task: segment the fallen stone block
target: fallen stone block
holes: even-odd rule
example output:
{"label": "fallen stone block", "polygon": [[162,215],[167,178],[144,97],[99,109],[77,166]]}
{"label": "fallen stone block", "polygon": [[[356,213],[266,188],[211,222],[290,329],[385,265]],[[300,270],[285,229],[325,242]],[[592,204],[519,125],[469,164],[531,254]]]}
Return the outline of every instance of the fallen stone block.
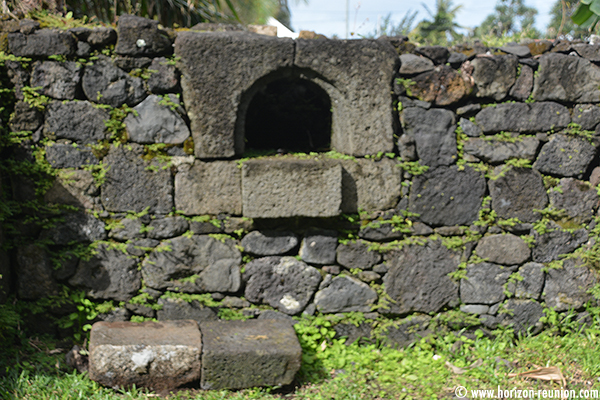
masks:
{"label": "fallen stone block", "polygon": [[166,391],[199,379],[201,363],[200,358],[202,346],[201,335],[196,322],[188,320],[176,321],[134,323],[130,322],[98,322],[93,325],[90,336],[89,357],[89,375],[91,379],[103,385],[115,388],[132,386],[145,387],[155,390]]}
{"label": "fallen stone block", "polygon": [[289,322],[272,319],[263,319],[259,320],[235,321],[214,321],[201,323],[200,328],[203,338],[202,368],[201,389],[238,389],[261,386],[285,385],[290,384],[301,365],[301,348],[294,330]]}

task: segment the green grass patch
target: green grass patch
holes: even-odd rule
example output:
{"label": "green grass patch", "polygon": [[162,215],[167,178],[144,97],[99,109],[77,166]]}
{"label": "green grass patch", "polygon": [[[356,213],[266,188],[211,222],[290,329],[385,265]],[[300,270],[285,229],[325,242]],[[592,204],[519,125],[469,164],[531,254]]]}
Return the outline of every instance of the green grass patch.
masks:
{"label": "green grass patch", "polygon": [[[309,399],[313,400],[336,399],[432,399],[451,398],[456,387],[463,386],[468,390],[525,389],[560,389],[559,383],[518,377],[509,374],[526,372],[539,367],[558,367],[565,377],[569,391],[599,389],[600,361],[597,356],[600,351],[598,312],[591,311],[595,323],[585,331],[581,331],[571,318],[551,312],[547,313],[547,322],[553,327],[536,336],[524,336],[515,338],[510,330],[494,331],[495,337],[490,337],[478,330],[472,333],[452,332],[424,338],[405,349],[396,349],[375,344],[345,346],[343,338],[334,338],[333,323],[338,322],[334,316],[303,317],[295,327],[303,349],[303,364],[294,384],[287,388],[256,388],[237,391],[203,391],[192,388],[183,389],[171,395],[171,399]],[[4,399],[116,399],[147,399],[156,395],[144,389],[115,390],[102,387],[89,379],[87,375],[71,371],[64,363],[65,348],[57,348],[60,343],[21,336],[17,340],[18,346],[3,347],[2,367],[3,375],[0,379],[0,397]]]}

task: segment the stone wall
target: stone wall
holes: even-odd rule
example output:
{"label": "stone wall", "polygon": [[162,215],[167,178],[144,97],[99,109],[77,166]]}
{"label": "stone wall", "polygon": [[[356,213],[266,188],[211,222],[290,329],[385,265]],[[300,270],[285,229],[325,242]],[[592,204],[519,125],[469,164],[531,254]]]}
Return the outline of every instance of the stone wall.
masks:
{"label": "stone wall", "polygon": [[[495,49],[479,43],[452,48],[418,47],[401,37],[373,40],[286,40],[238,31],[160,30],[154,21],[123,15],[115,32],[110,28],[40,29],[30,21],[3,23],[9,57],[5,55],[3,71],[11,79],[17,101],[9,124],[15,143],[10,154],[12,199],[23,204],[12,221],[13,292],[24,302],[65,294],[63,289],[84,291],[93,301],[114,306],[97,318],[109,321],[154,319],[283,318],[301,314],[362,312],[368,320],[394,319],[386,334],[390,342],[402,345],[444,321],[457,330],[466,326],[488,329],[511,325],[518,331],[542,329],[544,308],[583,311],[597,282],[598,138],[600,134],[600,47],[581,43],[536,41]],[[282,131],[291,148],[273,148],[269,156],[246,150],[247,115],[257,96],[274,96],[272,119],[293,113],[305,99],[303,89],[312,85],[326,98],[318,104],[331,104],[330,130],[306,133],[309,146],[316,135],[324,135],[329,147],[298,155]],[[68,312],[62,307],[35,321],[37,330],[56,331],[52,321]],[[340,335],[370,336],[368,325],[339,325]],[[289,130],[303,135],[303,120],[291,120]],[[278,100],[292,108],[277,110]]]}

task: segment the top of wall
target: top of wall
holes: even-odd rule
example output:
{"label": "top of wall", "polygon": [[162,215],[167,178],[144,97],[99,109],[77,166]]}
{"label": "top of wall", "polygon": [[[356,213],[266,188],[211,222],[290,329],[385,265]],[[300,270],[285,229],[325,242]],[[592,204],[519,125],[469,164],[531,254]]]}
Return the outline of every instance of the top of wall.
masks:
{"label": "top of wall", "polygon": [[[37,22],[29,20],[0,22],[3,39],[0,48],[16,56],[42,59],[57,56],[75,60],[88,57],[92,51],[115,45],[116,64],[137,67],[147,64],[146,57],[170,56],[174,52],[184,59],[178,65],[183,74],[184,97],[191,100],[189,106],[197,157],[206,158],[230,157],[243,153],[243,145],[235,143],[237,114],[233,110],[228,122],[206,123],[210,118],[196,110],[196,97],[210,89],[212,96],[222,96],[221,90],[233,91],[231,100],[244,107],[244,100],[239,97],[259,79],[284,67],[304,68],[315,75],[308,79],[319,80],[323,86],[330,86],[328,93],[337,101],[344,99],[355,108],[340,107],[337,124],[350,137],[338,138],[334,120],[333,145],[339,152],[360,156],[391,150],[393,133],[387,128],[391,123],[388,119],[377,125],[381,118],[369,119],[369,100],[381,109],[383,103],[392,101],[391,97],[376,97],[383,87],[394,87],[395,94],[408,96],[442,107],[457,107],[471,101],[555,101],[563,103],[591,103],[600,101],[600,46],[577,42],[542,40],[530,40],[497,48],[489,48],[479,42],[446,48],[439,46],[417,46],[404,37],[384,37],[377,40],[280,39],[241,31],[233,31],[221,24],[200,24],[189,31],[161,30],[156,21],[124,14],[120,17],[116,32],[111,28],[75,28],[67,30],[40,29]],[[226,136],[226,148],[215,147],[212,129]],[[101,102],[93,92],[86,97],[93,102]],[[370,144],[376,137],[384,136],[377,145]],[[391,50],[399,55],[399,60],[390,58]],[[127,103],[132,107],[142,99],[136,99]],[[371,129],[384,132],[369,136]],[[222,76],[213,72],[220,67],[223,71]],[[196,85],[187,91],[186,82]],[[393,84],[395,76],[404,78]],[[203,64],[211,73],[205,74]]]}

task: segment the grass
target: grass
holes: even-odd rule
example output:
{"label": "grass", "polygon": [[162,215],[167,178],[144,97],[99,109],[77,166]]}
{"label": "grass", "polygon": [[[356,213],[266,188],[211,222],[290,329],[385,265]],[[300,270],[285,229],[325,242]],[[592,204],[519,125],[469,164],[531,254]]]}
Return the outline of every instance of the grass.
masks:
{"label": "grass", "polygon": [[[432,399],[453,398],[455,387],[462,386],[469,390],[502,389],[560,389],[559,383],[508,375],[524,372],[540,367],[559,367],[566,380],[568,389],[578,390],[600,389],[600,346],[598,324],[584,331],[575,329],[578,325],[559,323],[538,335],[515,338],[511,331],[496,331],[494,338],[486,336],[480,331],[468,333],[450,332],[421,339],[408,348],[398,350],[373,344],[344,346],[342,339],[335,339],[326,318],[319,317],[302,320],[297,329],[303,348],[303,365],[294,385],[288,388],[269,388],[234,391],[205,391],[189,388],[172,393],[169,398],[214,400],[219,399],[290,399],[294,400],[357,399]],[[19,345],[3,349],[0,360],[0,399],[60,400],[75,399],[104,400],[157,398],[157,394],[141,389],[117,390],[101,387],[83,374],[72,371],[64,364],[64,351],[55,346],[66,347],[54,341],[21,337],[18,341]]]}

